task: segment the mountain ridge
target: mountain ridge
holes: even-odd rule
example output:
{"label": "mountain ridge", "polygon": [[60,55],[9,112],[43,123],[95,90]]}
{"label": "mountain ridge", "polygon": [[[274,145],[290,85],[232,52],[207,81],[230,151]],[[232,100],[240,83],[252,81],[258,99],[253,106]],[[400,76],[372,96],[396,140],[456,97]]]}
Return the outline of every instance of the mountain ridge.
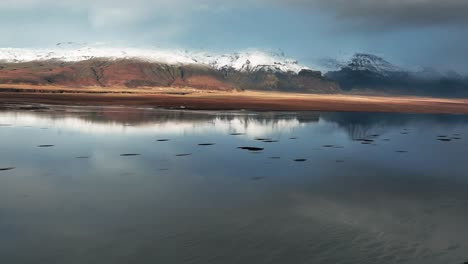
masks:
{"label": "mountain ridge", "polygon": [[95,86],[108,87],[116,86],[133,87],[192,87],[198,89],[227,90],[253,90],[276,91],[322,93],[335,93],[340,91],[337,84],[324,78],[320,72],[304,69],[296,73],[291,71],[285,72],[262,68],[261,70],[239,71],[232,67],[225,67],[218,70],[206,65],[196,64],[182,64],[178,65],[144,61],[135,59],[118,59],[112,60],[95,58],[86,60],[67,62],[55,60],[50,60],[10,63],[0,63],[0,83],[7,84],[56,85],[75,87]]}
{"label": "mountain ridge", "polygon": [[212,54],[205,52],[193,52],[178,50],[151,49],[92,47],[84,43],[58,43],[54,49],[34,49],[0,48],[0,83],[7,84],[51,85],[80,87],[89,86],[109,87],[113,86],[134,87],[192,87],[196,89],[215,90],[253,90],[316,93],[335,93],[346,92],[436,96],[450,97],[457,96],[468,96],[468,77],[453,73],[442,73],[430,68],[422,68],[416,71],[395,65],[380,56],[366,53],[356,53],[346,61],[328,60],[329,66],[334,69],[324,74],[301,64],[296,60],[288,58],[282,52],[269,52],[254,50],[222,54]]}

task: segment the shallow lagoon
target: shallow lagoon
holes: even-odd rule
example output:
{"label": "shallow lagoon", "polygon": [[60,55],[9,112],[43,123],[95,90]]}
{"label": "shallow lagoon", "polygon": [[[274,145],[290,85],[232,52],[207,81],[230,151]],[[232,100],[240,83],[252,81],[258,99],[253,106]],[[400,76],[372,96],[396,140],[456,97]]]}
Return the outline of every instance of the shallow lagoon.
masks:
{"label": "shallow lagoon", "polygon": [[468,258],[468,115],[427,115],[364,113],[197,112],[126,108],[64,107],[25,107],[7,106],[0,113],[0,263],[294,263],[464,263]]}

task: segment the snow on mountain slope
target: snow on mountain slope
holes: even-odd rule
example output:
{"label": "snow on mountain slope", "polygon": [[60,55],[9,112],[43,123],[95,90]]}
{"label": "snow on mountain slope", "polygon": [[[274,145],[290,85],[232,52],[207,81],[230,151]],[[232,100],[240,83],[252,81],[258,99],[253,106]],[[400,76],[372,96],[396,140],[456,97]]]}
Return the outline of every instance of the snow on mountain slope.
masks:
{"label": "snow on mountain slope", "polygon": [[336,71],[345,69],[355,71],[368,71],[379,74],[383,75],[387,75],[390,73],[401,72],[408,71],[400,67],[396,66],[384,59],[378,56],[372,54],[362,53],[356,53],[347,59],[341,60],[335,60],[330,58],[322,60],[322,64],[330,71]]}
{"label": "snow on mountain slope", "polygon": [[73,43],[58,43],[56,47],[52,49],[36,49],[14,48],[0,48],[0,61],[15,63],[34,61],[57,60],[69,62],[80,61],[96,58],[105,58],[113,60],[118,59],[139,59],[152,62],[157,62],[171,64],[199,64],[208,66],[217,69],[233,69],[246,72],[261,70],[288,72],[292,71],[298,73],[300,70],[308,68],[299,64],[296,60],[289,59],[278,53],[250,50],[237,53],[216,55],[203,52],[193,52],[178,50],[152,49],[98,47],[80,45]]}
{"label": "snow on mountain slope", "polygon": [[391,72],[399,72],[404,70],[394,65],[382,58],[375,55],[362,53],[356,53],[352,58],[350,62],[346,66],[353,70],[367,70],[369,71],[383,74]]}

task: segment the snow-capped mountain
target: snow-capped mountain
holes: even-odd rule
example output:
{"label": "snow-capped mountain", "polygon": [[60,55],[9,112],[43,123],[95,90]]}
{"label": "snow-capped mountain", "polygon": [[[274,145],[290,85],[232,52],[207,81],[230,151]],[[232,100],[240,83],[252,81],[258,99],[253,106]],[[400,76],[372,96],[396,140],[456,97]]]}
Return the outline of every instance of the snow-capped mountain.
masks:
{"label": "snow-capped mountain", "polygon": [[405,71],[399,67],[394,65],[382,58],[378,56],[370,54],[361,53],[357,53],[352,57],[350,62],[345,66],[351,69],[357,71],[369,71],[382,74],[386,74],[392,72],[398,72]]}
{"label": "snow-capped mountain", "polygon": [[210,54],[206,52],[194,52],[183,50],[149,49],[131,48],[118,48],[98,46],[88,46],[84,44],[74,43],[58,43],[55,48],[49,49],[4,48],[0,48],[0,61],[11,63],[38,61],[55,60],[67,62],[74,62],[83,61],[95,58],[104,58],[112,60],[121,59],[136,59],[151,62],[156,62],[174,65],[198,64],[208,66],[216,70],[227,69],[233,69],[239,71],[248,72],[262,70],[269,71],[292,72],[298,73],[303,69],[308,69],[307,67],[299,64],[297,60],[286,58],[282,53],[251,50],[228,54]]}
{"label": "snow-capped mountain", "polygon": [[348,70],[351,71],[365,71],[382,75],[388,75],[394,73],[402,72],[406,71],[404,68],[397,66],[380,57],[376,55],[365,53],[357,53],[348,59],[340,60],[330,59],[330,58],[322,60],[322,64],[330,71]]}
{"label": "snow-capped mountain", "polygon": [[[397,66],[378,56],[370,54],[358,53],[345,62],[336,62],[335,70],[328,71],[325,76],[329,79],[339,83],[341,89],[346,90],[364,90],[384,93],[401,94],[406,94],[438,96],[454,96],[461,95],[465,96],[468,92],[468,78],[462,76],[454,72],[449,72],[443,73],[431,68],[424,68],[408,69]],[[333,60],[326,60],[330,69],[333,64]]]}
{"label": "snow-capped mountain", "polygon": [[280,52],[270,52],[251,50],[228,54],[211,54],[207,52],[195,52],[180,50],[170,50],[158,48],[145,49],[137,48],[115,48],[108,45],[90,45],[78,43],[59,43],[52,49],[0,48],[0,84],[21,84],[45,86],[86,87],[92,86],[109,87],[188,87],[196,89],[213,90],[256,90],[279,91],[293,91],[323,93],[330,93],[339,91],[337,84],[325,79],[320,72],[311,70],[292,59],[287,58]]}

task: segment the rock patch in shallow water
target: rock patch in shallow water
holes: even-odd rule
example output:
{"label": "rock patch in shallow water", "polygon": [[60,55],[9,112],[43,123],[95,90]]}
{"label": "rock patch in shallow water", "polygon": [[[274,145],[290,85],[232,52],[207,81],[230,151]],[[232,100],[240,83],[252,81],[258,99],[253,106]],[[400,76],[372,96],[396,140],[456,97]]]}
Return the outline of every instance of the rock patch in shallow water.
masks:
{"label": "rock patch in shallow water", "polygon": [[159,142],[166,142],[171,140],[169,139],[159,139],[155,141]]}
{"label": "rock patch in shallow water", "polygon": [[255,147],[238,147],[238,149],[246,150],[256,152],[265,150],[263,149],[265,148]]}
{"label": "rock patch in shallow water", "polygon": [[198,146],[211,146],[216,144],[214,143],[202,143],[198,144]]}
{"label": "rock patch in shallow water", "polygon": [[452,140],[453,139],[447,138],[439,138],[436,140],[444,142],[448,142]]}
{"label": "rock patch in shallow water", "polygon": [[36,147],[44,148],[53,147],[56,145],[50,145],[44,144],[46,145],[39,145]]}
{"label": "rock patch in shallow water", "polygon": [[398,150],[395,152],[400,153],[408,153],[408,151],[402,150]]}
{"label": "rock patch in shallow water", "polygon": [[80,156],[76,157],[76,159],[87,159],[90,157],[86,156]]}
{"label": "rock patch in shallow water", "polygon": [[190,153],[183,153],[181,154],[177,154],[174,156],[181,157],[193,155]]}
{"label": "rock patch in shallow water", "polygon": [[245,135],[243,134],[245,133],[230,133],[230,135],[235,136]]}
{"label": "rock patch in shallow water", "polygon": [[123,153],[125,154],[121,154],[119,155],[123,157],[134,156],[139,156],[142,154],[132,153]]}
{"label": "rock patch in shallow water", "polygon": [[6,171],[15,169],[15,167],[6,167],[4,168],[0,168],[0,171]]}
{"label": "rock patch in shallow water", "polygon": [[261,180],[266,179],[264,178],[266,177],[258,176],[256,177],[252,177],[251,180],[256,180],[254,181]]}
{"label": "rock patch in shallow water", "polygon": [[308,160],[306,159],[295,159],[292,161],[299,162],[304,162]]}

